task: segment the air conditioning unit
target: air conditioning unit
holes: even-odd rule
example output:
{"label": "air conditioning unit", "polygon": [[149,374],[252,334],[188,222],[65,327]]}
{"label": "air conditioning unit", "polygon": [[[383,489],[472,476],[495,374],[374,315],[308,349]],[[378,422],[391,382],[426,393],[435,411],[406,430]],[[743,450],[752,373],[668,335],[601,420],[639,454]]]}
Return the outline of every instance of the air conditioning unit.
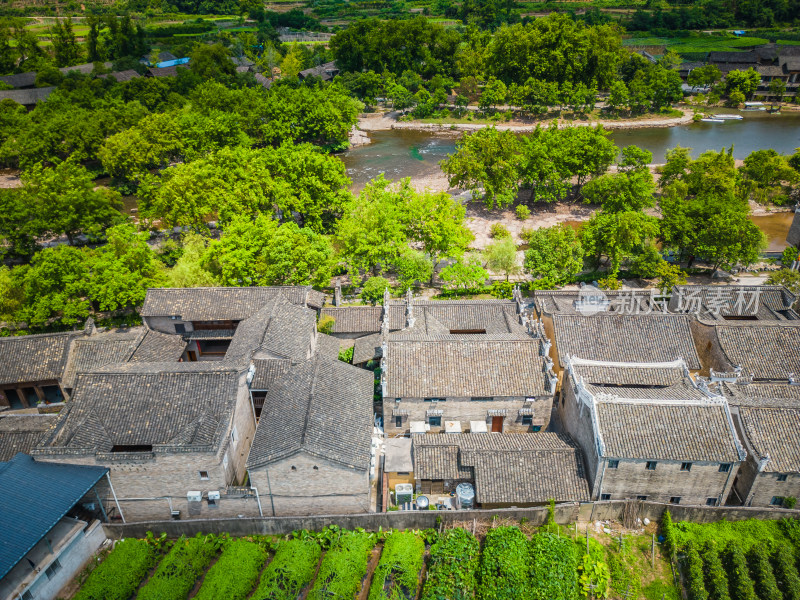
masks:
{"label": "air conditioning unit", "polygon": [[208,499],[210,500],[214,500],[216,501],[220,499],[220,492],[218,491],[209,491],[208,494]]}
{"label": "air conditioning unit", "polygon": [[188,491],[187,494],[187,500],[190,502],[200,502],[202,499],[202,492],[200,491]]}
{"label": "air conditioning unit", "polygon": [[534,397],[526,397],[525,400],[525,402],[535,402],[536,400],[536,398]]}

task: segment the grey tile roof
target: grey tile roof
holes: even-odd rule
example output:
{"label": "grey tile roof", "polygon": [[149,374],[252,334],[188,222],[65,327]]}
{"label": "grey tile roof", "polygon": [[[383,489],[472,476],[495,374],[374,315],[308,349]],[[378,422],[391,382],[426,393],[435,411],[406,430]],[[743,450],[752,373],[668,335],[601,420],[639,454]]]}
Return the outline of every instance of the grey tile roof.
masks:
{"label": "grey tile roof", "polygon": [[72,388],[78,372],[90,371],[97,367],[119,362],[127,362],[139,345],[146,333],[144,328],[138,328],[124,333],[108,332],[85,337],[75,338],[70,345],[67,363],[63,374],[62,383],[67,388]]}
{"label": "grey tile roof", "polygon": [[321,333],[317,333],[316,348],[316,352],[322,354],[322,355],[332,359],[338,359],[340,344],[340,340],[332,336]]}
{"label": "grey tile roof", "polygon": [[739,316],[756,317],[760,320],[775,320],[798,319],[797,314],[790,308],[798,298],[783,286],[686,285],[675,287],[668,306],[672,312],[690,312],[705,320],[724,320],[724,316]]}
{"label": "grey tile roof", "polygon": [[99,75],[98,78],[104,78],[113,77],[116,81],[120,83],[132,80],[141,76],[136,70],[132,69],[126,70],[113,72]]}
{"label": "grey tile roof", "polygon": [[713,63],[758,63],[758,55],[752,51],[711,51],[708,55],[708,62]]}
{"label": "grey tile roof", "polygon": [[735,437],[723,403],[708,404],[633,402],[607,401],[599,400],[595,403],[599,431],[605,446],[605,456],[612,458],[655,460],[724,462],[739,462],[739,456]]}
{"label": "grey tile roof", "polygon": [[765,460],[764,471],[782,473],[800,473],[800,444],[798,444],[798,433],[800,429],[800,408],[746,407],[740,407],[739,413],[745,434],[754,453],[757,461]]}
{"label": "grey tile roof", "polygon": [[353,364],[356,365],[382,357],[381,340],[381,334],[378,333],[356,339],[354,343]]}
{"label": "grey tile roof", "polygon": [[252,390],[269,390],[274,383],[289,371],[292,365],[292,361],[288,359],[257,359],[253,361],[255,368],[254,376],[250,386]]}
{"label": "grey tile roof", "polygon": [[[532,303],[540,314],[553,315],[557,314],[576,315],[585,315],[576,307],[595,300],[589,307],[593,309],[592,314],[602,311],[609,314],[617,314],[621,311],[630,310],[632,304],[640,308],[640,312],[649,311],[660,314],[664,312],[664,302],[658,298],[653,303],[652,290],[602,290],[588,285],[578,290],[535,290]],[[600,300],[607,300],[607,306],[600,305]]]}
{"label": "grey tile roof", "polygon": [[755,379],[787,380],[789,373],[800,373],[800,322],[795,321],[761,322],[740,322],[722,324],[715,326],[717,342],[730,366],[721,365],[721,370],[726,370],[731,366],[741,366],[744,376],[753,375]]}
{"label": "grey tile roof", "polygon": [[613,315],[599,314],[594,316],[555,314],[553,318],[555,327],[555,340],[560,360],[563,366],[568,355],[593,360],[631,362],[668,362],[682,358],[690,369],[699,369],[701,365],[695,347],[690,328],[690,317],[682,315],[651,314],[647,315]]}
{"label": "grey tile roof", "polygon": [[0,76],[0,81],[17,88],[34,87],[37,74],[36,72],[24,72],[26,73],[12,74],[13,75]]}
{"label": "grey tile roof", "polygon": [[532,396],[545,394],[544,358],[539,354],[540,341],[534,338],[493,339],[478,335],[466,335],[462,337],[451,336],[447,339],[425,339],[415,340],[389,339],[387,351],[383,361],[388,383],[387,397],[417,398],[434,397],[469,397]]}
{"label": "grey tile roof", "polygon": [[[488,334],[516,332],[524,332],[516,314],[517,306],[515,302],[507,300],[478,300],[432,301],[418,300],[413,303],[413,313],[414,317],[424,316],[431,317],[444,328],[444,332],[448,333],[452,330],[484,330]],[[428,333],[438,333],[438,331],[431,331]]]}
{"label": "grey tile roof", "polygon": [[743,384],[723,382],[720,387],[732,406],[764,406],[800,408],[800,385],[791,385],[787,382],[783,384],[775,383],[755,383]]}
{"label": "grey tile roof", "polygon": [[587,384],[602,385],[614,385],[667,386],[671,386],[683,381],[684,377],[684,370],[680,367],[653,367],[646,363],[637,365],[631,363],[624,365],[608,363],[599,363],[595,364],[578,364],[574,366],[575,374]]}
{"label": "grey tile roof", "polygon": [[307,286],[270,287],[166,288],[150,288],[141,311],[142,316],[180,316],[186,321],[243,320],[253,315],[277,295],[282,294],[293,304],[309,306],[316,309],[324,305],[324,295]]}
{"label": "grey tile roof", "polygon": [[[64,74],[66,74],[72,71],[76,71],[82,74],[91,74],[95,69],[94,63],[83,63],[85,64],[76,65],[60,68],[59,71]],[[112,64],[111,62],[106,62],[102,64],[107,68],[111,68]]]}
{"label": "grey tile roof", "polygon": [[188,68],[188,65],[183,64],[181,65],[176,65],[165,67],[152,67],[148,68],[148,72],[155,77],[176,77],[178,74],[178,68]]}
{"label": "grey tile roof", "polygon": [[419,479],[475,479],[476,499],[479,503],[528,503],[545,502],[550,499],[579,501],[588,500],[589,494],[580,451],[569,437],[554,433],[525,433],[521,434],[430,434],[413,436],[414,474]]}
{"label": "grey tile roof", "polygon": [[145,335],[129,360],[132,362],[178,362],[186,347],[186,341],[179,335],[171,335],[148,329]]}
{"label": "grey tile roof", "polygon": [[616,395],[620,398],[643,400],[704,400],[707,396],[688,382],[684,380],[668,386],[640,387],[633,385],[585,385],[586,389],[593,394],[603,393]]}
{"label": "grey tile roof", "polygon": [[373,374],[338,360],[331,360],[318,354],[307,361],[294,367],[271,387],[266,397],[247,463],[248,469],[258,468],[302,451],[363,472],[369,469],[372,425]]}
{"label": "grey tile roof", "polygon": [[321,316],[329,316],[335,319],[332,333],[360,333],[371,332],[376,333],[380,332],[383,312],[383,306],[348,306],[346,307],[326,307],[322,309]]}
{"label": "grey tile roof", "polygon": [[53,414],[43,414],[29,415],[8,415],[0,418],[0,462],[9,460],[19,452],[29,454],[34,447],[39,443],[49,429],[55,424],[57,416]]}
{"label": "grey tile roof", "polygon": [[125,368],[133,363],[104,368],[120,368],[120,372],[79,373],[71,400],[59,415],[57,426],[35,451],[44,454],[62,449],[89,450],[108,453],[113,445],[147,445],[215,450],[221,444],[233,415],[237,397],[239,373],[231,368],[224,369],[209,363],[179,363],[167,366],[168,370],[156,364],[136,363],[142,371],[128,372]]}
{"label": "grey tile roof", "polygon": [[56,88],[53,86],[40,88],[5,90],[0,91],[0,100],[9,99],[14,101],[24,106],[31,106],[45,101]]}
{"label": "grey tile roof", "polygon": [[81,334],[77,333],[57,333],[53,334],[30,335],[0,338],[0,384],[9,384],[61,379],[67,360],[70,341]]}

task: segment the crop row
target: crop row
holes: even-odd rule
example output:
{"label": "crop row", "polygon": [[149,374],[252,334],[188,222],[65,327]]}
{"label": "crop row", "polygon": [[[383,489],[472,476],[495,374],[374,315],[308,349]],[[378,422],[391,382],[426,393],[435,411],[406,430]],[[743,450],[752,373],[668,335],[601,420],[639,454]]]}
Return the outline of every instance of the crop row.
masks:
{"label": "crop row", "polygon": [[[592,539],[593,554],[583,557],[583,542],[543,531],[530,537],[517,527],[498,527],[488,530],[483,547],[473,535],[461,528],[447,530],[438,535],[432,531],[391,531],[380,534],[329,527],[321,533],[299,532],[292,539],[275,542],[268,538],[231,539],[209,535],[168,542],[130,539],[118,543],[104,561],[92,572],[76,598],[80,600],[186,600],[200,582],[194,598],[204,600],[223,598],[231,600],[295,600],[308,588],[308,600],[352,599],[363,590],[379,538],[384,542],[369,583],[369,600],[577,600],[588,589],[608,588],[611,576],[603,560],[603,547]],[[756,581],[783,585],[793,575],[770,568],[769,574],[758,570]],[[690,600],[717,600],[717,595],[693,595]],[[705,556],[696,558],[702,579]],[[784,600],[780,598],[737,598],[733,600]],[[742,553],[731,555],[736,565],[744,560]],[[722,570],[723,585],[727,590],[727,578]]]}

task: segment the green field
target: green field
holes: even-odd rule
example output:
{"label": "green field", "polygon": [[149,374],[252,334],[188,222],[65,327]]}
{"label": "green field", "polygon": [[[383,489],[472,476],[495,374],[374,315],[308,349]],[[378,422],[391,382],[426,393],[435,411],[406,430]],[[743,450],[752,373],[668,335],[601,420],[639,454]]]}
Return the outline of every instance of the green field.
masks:
{"label": "green field", "polygon": [[699,53],[713,51],[734,51],[768,43],[767,39],[755,37],[738,37],[730,36],[726,37],[720,36],[704,35],[706,36],[672,37],[634,37],[623,40],[623,45],[630,47],[662,47],[667,50],[680,54],[687,53]]}

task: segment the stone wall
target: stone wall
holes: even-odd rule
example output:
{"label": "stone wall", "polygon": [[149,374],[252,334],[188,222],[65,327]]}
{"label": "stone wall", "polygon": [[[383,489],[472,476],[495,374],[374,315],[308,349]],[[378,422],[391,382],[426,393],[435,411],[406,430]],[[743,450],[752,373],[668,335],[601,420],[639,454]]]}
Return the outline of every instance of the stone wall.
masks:
{"label": "stone wall", "polygon": [[597,476],[599,461],[591,419],[591,413],[588,407],[580,405],[575,395],[575,388],[568,373],[564,370],[564,377],[560,394],[562,401],[560,408],[561,422],[570,436],[582,449],[587,478],[589,482],[590,493],[592,498],[598,497],[596,490]]}
{"label": "stone wall", "polygon": [[[400,511],[354,515],[323,515],[303,517],[291,517],[154,521],[138,523],[104,525],[107,535],[114,539],[126,537],[143,537],[149,530],[157,533],[166,532],[171,539],[183,535],[192,536],[198,533],[228,533],[233,536],[256,535],[284,535],[300,529],[319,530],[332,523],[348,530],[359,527],[376,532],[379,528],[416,529],[455,525],[469,527],[475,521],[488,521],[495,517],[514,520],[526,519],[532,526],[540,526],[547,520],[548,507],[534,507],[488,510],[450,511]],[[639,518],[660,519],[665,509],[669,509],[674,521],[690,521],[700,523],[712,523],[723,519],[734,521],[752,518],[763,519],[800,518],[800,510],[740,507],[677,506],[651,502],[635,502]],[[555,506],[554,518],[557,523],[564,524],[602,520],[620,520],[627,502],[610,502],[566,503]]]}
{"label": "stone wall", "polygon": [[[443,410],[441,427],[431,427],[430,433],[445,433],[444,421],[460,421],[462,432],[468,432],[471,421],[483,421],[487,423],[487,429],[491,431],[492,417],[488,416],[490,410],[504,410],[508,413],[503,417],[503,433],[524,433],[533,431],[533,425],[522,425],[522,416],[518,413],[522,409],[533,409],[533,424],[545,430],[549,424],[553,400],[552,395],[546,396],[537,396],[534,402],[526,402],[524,397],[495,398],[490,401],[472,400],[468,398],[448,398],[443,402],[426,402],[421,398],[403,399],[398,403],[392,398],[383,398],[383,408],[385,431],[390,437],[410,433],[410,421],[421,421],[428,423],[427,409]],[[401,428],[395,425],[394,411],[396,408],[408,412],[408,416],[403,416]]]}
{"label": "stone wall", "polygon": [[341,514],[370,512],[370,484],[368,471],[349,468],[306,453],[299,453],[290,457],[250,471],[251,484],[257,487],[262,500],[262,506],[265,515],[285,516],[290,515],[311,515],[323,513],[334,513]]}

